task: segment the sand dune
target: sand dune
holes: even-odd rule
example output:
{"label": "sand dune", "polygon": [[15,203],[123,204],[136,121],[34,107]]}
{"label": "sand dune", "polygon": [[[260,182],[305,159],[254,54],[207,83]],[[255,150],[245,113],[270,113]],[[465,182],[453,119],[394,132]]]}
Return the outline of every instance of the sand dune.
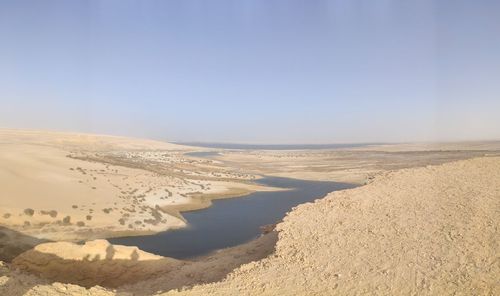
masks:
{"label": "sand dune", "polygon": [[95,287],[90,290],[78,286],[62,284],[44,284],[35,278],[3,269],[0,279],[0,292],[11,293],[28,291],[28,295],[90,295],[124,295],[128,292],[148,291],[164,295],[347,295],[360,294],[383,295],[500,295],[500,274],[499,253],[500,233],[500,157],[484,157],[427,167],[407,169],[379,174],[370,184],[354,189],[332,193],[323,199],[296,207],[277,227],[278,237],[275,251],[266,258],[243,265],[227,275],[224,279],[192,286],[188,289],[168,291],[166,283],[174,279],[167,275],[137,283],[122,290],[113,291]]}
{"label": "sand dune", "polygon": [[[26,237],[33,237],[33,246],[41,239],[52,240],[78,240],[156,232],[185,226],[185,222],[178,214],[178,209],[194,209],[208,206],[212,198],[237,196],[257,190],[272,190],[250,183],[256,176],[241,173],[215,161],[187,157],[185,153],[195,149],[156,141],[107,136],[34,131],[0,130],[0,225],[23,234],[23,245],[29,245]],[[19,237],[2,232],[4,250],[20,250],[25,248],[16,248],[21,243],[15,239]],[[8,258],[13,255],[4,253],[1,258]]]}

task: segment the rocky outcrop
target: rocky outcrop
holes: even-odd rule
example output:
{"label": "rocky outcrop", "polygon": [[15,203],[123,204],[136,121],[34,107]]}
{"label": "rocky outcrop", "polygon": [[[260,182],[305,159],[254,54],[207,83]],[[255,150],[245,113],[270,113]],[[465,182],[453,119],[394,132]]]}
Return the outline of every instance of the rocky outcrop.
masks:
{"label": "rocky outcrop", "polygon": [[259,260],[266,257],[273,252],[277,239],[277,232],[271,232],[242,245],[217,251],[206,256],[187,261],[177,260],[154,255],[141,251],[136,248],[113,245],[104,240],[88,242],[84,245],[78,245],[64,242],[43,244],[30,251],[23,253],[13,261],[11,269],[5,268],[6,275],[9,279],[0,284],[0,295],[23,295],[28,291],[34,295],[109,295],[110,291],[100,287],[116,288],[115,292],[120,295],[151,295],[158,291],[168,291],[222,280],[234,269],[246,263]]}
{"label": "rocky outcrop", "polygon": [[13,260],[12,266],[17,269],[35,274],[43,278],[53,281],[76,284],[86,287],[91,287],[97,285],[108,287],[116,287],[121,285],[134,283],[169,271],[183,264],[182,262],[171,258],[166,258],[141,251],[137,247],[115,246],[104,240],[94,240],[81,245],[65,242],[44,243],[37,246],[33,249],[23,253]]}

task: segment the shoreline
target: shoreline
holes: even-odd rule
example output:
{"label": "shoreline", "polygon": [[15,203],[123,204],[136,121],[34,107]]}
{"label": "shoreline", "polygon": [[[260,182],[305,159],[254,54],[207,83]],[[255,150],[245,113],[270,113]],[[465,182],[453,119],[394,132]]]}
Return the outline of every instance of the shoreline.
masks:
{"label": "shoreline", "polygon": [[[237,197],[256,191],[276,190],[253,183],[256,175],[249,175],[215,161],[189,157],[183,155],[196,149],[156,141],[107,136],[36,131],[17,131],[0,129],[0,225],[10,232],[0,230],[4,243],[0,248],[10,252],[18,249],[21,244],[25,250],[39,241],[77,241],[133,235],[153,234],[187,225],[179,211],[194,210],[209,206],[212,198],[224,198]],[[23,243],[19,243],[21,236]]]}
{"label": "shoreline", "polygon": [[109,240],[112,244],[132,246],[136,246],[144,251],[163,256],[181,259],[196,257],[216,250],[239,245],[253,239],[262,233],[262,227],[278,223],[283,219],[290,210],[304,203],[312,202],[325,196],[333,191],[337,191],[355,187],[357,185],[335,182],[321,182],[268,176],[258,183],[276,187],[283,190],[266,192],[259,191],[237,198],[230,198],[222,199],[218,196],[218,201],[211,205],[214,199],[206,200],[198,205],[204,209],[193,211],[193,207],[189,207],[182,214],[188,221],[189,227],[180,229],[176,231],[166,231],[153,236],[145,235],[138,237],[127,237]]}
{"label": "shoreline", "polygon": [[[106,239],[128,237],[154,235],[163,232],[180,229],[188,227],[187,220],[182,215],[182,213],[204,210],[212,206],[212,200],[231,199],[235,199],[242,197],[258,192],[283,191],[292,190],[286,188],[280,189],[278,188],[274,190],[273,187],[264,187],[270,190],[256,190],[233,188],[229,191],[225,193],[219,194],[216,193],[208,195],[202,195],[192,198],[201,198],[201,199],[188,203],[175,205],[171,205],[160,207],[162,211],[183,221],[186,225],[181,225],[177,227],[171,227],[167,229],[158,231],[149,231],[145,230],[135,231],[113,231],[109,232],[103,231],[103,235],[98,237],[92,238],[92,240],[97,239]],[[88,241],[88,239],[84,239],[80,242]]]}

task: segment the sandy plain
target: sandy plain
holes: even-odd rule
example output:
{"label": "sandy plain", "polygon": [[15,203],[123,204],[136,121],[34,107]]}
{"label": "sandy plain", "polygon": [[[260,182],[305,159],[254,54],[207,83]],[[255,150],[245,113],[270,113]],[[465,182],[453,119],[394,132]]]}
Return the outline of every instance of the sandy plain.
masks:
{"label": "sandy plain", "polygon": [[366,184],[376,175],[382,172],[400,169],[433,165],[481,156],[497,155],[500,150],[500,142],[490,141],[492,142],[461,142],[439,143],[393,144],[363,146],[359,147],[323,150],[220,150],[219,155],[213,159],[224,161],[226,165],[238,167],[246,172],[261,175],[269,175],[310,180],[334,181],[361,184]]}
{"label": "sandy plain", "polygon": [[[221,156],[209,160],[186,157],[184,153],[196,149],[157,142],[110,137],[97,139],[88,135],[96,147],[82,152],[72,136],[64,139],[57,133],[57,142],[37,139],[34,145],[32,135],[24,136],[17,144],[45,146],[63,151],[65,161],[78,161],[78,165],[108,165],[116,171],[137,170],[144,174],[167,172],[182,180],[197,183],[201,178],[214,177],[225,186],[226,194],[232,188],[255,190],[248,181],[260,175],[273,175],[316,180],[348,181],[364,185],[357,188],[333,193],[312,203],[303,204],[293,209],[272,232],[270,227],[260,238],[246,244],[190,260],[176,260],[145,253],[135,248],[112,246],[101,240],[89,242],[84,246],[66,242],[43,243],[44,237],[33,237],[29,225],[15,226],[2,223],[5,234],[0,238],[3,243],[6,237],[16,237],[17,241],[36,241],[38,246],[0,265],[0,293],[7,295],[284,295],[498,295],[500,272],[499,226],[500,202],[500,147],[499,142],[393,145],[324,151],[223,151]],[[157,151],[170,156],[168,165],[159,164]],[[168,178],[152,175],[144,175],[144,180]],[[173,170],[173,162],[182,166],[181,170]],[[172,220],[179,217],[173,214],[166,217]],[[59,174],[67,177],[66,169]]]}

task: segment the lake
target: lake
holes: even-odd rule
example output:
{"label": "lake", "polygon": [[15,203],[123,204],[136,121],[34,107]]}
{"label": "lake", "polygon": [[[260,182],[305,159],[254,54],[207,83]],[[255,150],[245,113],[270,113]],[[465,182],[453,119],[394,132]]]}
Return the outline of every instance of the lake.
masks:
{"label": "lake", "polygon": [[224,143],[191,142],[175,142],[176,144],[197,147],[220,149],[248,150],[313,150],[336,149],[344,149],[351,148],[364,147],[374,145],[380,145],[385,143],[372,142],[374,143],[351,143],[329,144],[287,144],[289,145],[278,144],[274,145],[270,144],[246,144]]}
{"label": "lake", "polygon": [[182,214],[188,223],[188,227],[180,229],[167,231],[152,235],[115,238],[108,240],[114,244],[136,246],[145,251],[159,255],[181,259],[205,255],[213,251],[242,244],[258,237],[261,233],[260,227],[269,224],[273,224],[279,221],[294,207],[300,204],[324,197],[329,192],[351,188],[357,185],[343,183],[312,181],[275,177],[266,177],[255,182],[259,184],[288,189],[283,191],[261,192],[256,192],[246,196],[228,199],[214,200],[211,207],[200,210],[184,212]]}

